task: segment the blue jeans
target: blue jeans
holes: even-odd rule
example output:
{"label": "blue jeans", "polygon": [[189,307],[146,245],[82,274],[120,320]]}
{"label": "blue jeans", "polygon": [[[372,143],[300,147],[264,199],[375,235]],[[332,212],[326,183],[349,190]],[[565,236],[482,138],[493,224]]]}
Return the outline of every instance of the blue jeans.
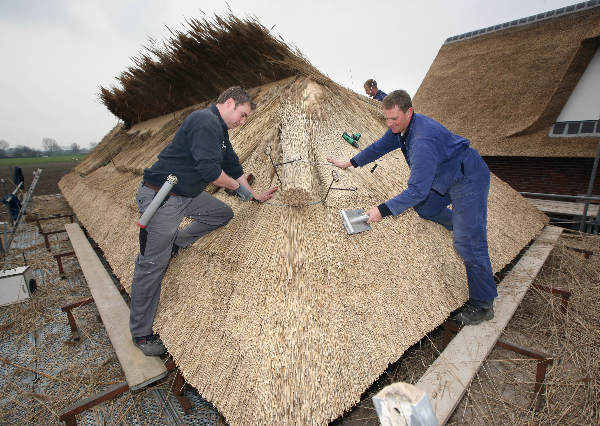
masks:
{"label": "blue jeans", "polygon": [[[490,183],[490,174],[486,164],[476,151],[470,149],[463,162],[464,172],[460,174],[444,196],[432,190],[426,199],[415,207],[415,211],[423,218],[436,222],[453,231],[453,239],[454,247],[463,260],[466,268],[470,301],[475,305],[481,307],[489,307],[497,295],[497,291],[489,256],[487,240],[487,202]],[[452,204],[452,210],[448,209],[448,204]]]}

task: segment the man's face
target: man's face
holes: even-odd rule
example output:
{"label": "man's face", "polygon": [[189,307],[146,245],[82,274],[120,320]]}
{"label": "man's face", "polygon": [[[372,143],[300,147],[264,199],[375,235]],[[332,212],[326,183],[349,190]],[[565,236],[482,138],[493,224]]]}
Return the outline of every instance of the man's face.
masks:
{"label": "man's face", "polygon": [[242,125],[246,122],[247,117],[251,114],[251,108],[250,103],[242,103],[235,105],[235,101],[231,98],[230,98],[225,101],[225,113],[222,117],[226,124],[229,129],[233,129]]}
{"label": "man's face", "polygon": [[406,112],[404,112],[395,105],[392,109],[384,109],[384,114],[387,126],[391,129],[393,133],[401,133],[405,131],[408,126],[413,113],[413,107],[408,108]]}
{"label": "man's face", "polygon": [[377,92],[377,90],[375,86],[371,86],[365,85],[364,87],[365,93],[369,96],[375,96]]}

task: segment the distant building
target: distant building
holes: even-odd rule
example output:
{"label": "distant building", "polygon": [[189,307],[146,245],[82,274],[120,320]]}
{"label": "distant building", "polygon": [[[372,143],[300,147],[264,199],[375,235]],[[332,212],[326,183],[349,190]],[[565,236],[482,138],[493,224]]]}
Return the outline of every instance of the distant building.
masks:
{"label": "distant building", "polygon": [[[493,172],[519,191],[570,194],[582,194],[586,192],[600,135],[600,8],[600,0],[593,0],[448,38],[438,53],[414,98],[416,110],[437,119],[453,131],[470,139],[473,147],[479,150]],[[595,194],[600,193],[600,178],[596,178]]]}

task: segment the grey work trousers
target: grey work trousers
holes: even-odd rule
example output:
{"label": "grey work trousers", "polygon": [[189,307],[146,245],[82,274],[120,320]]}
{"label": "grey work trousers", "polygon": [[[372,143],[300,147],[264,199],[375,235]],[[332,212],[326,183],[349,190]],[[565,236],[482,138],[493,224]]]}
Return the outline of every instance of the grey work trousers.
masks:
{"label": "grey work trousers", "polygon": [[[139,337],[153,334],[152,327],[160,298],[161,282],[169,262],[173,244],[183,248],[189,246],[202,236],[215,229],[225,225],[233,218],[233,210],[227,205],[206,192],[202,193],[194,198],[175,196],[171,195],[157,211],[144,230],[140,230],[140,252],[136,259],[133,279],[130,294],[130,329],[132,336]],[[154,190],[140,184],[136,198],[140,213],[144,212],[156,194]],[[194,221],[180,230],[179,225],[184,217],[191,217]]]}

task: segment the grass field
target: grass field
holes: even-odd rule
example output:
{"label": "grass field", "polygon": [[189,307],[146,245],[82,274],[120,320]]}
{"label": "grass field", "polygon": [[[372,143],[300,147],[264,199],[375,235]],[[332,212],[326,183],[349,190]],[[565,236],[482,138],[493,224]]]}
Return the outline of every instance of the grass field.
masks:
{"label": "grass field", "polygon": [[33,164],[61,163],[66,162],[79,161],[84,158],[88,154],[66,154],[64,155],[55,156],[47,157],[37,157],[15,158],[4,158],[0,159],[0,166],[19,166]]}

